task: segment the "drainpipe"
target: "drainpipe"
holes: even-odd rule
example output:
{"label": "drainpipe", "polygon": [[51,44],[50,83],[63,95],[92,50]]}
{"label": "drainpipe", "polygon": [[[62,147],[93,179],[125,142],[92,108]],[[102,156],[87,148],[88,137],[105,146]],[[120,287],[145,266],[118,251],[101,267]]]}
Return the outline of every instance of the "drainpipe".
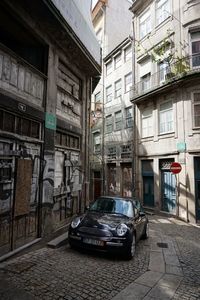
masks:
{"label": "drainpipe", "polygon": [[[132,196],[135,196],[136,184],[136,145],[136,117],[135,104],[133,101],[133,123],[132,142]],[[132,88],[134,87],[136,82],[135,79],[135,73],[136,75],[135,68],[135,64],[136,66],[135,59],[135,29],[134,22],[134,18],[133,16],[132,22],[132,26],[133,34],[131,39],[132,41],[132,84],[133,84]]]}

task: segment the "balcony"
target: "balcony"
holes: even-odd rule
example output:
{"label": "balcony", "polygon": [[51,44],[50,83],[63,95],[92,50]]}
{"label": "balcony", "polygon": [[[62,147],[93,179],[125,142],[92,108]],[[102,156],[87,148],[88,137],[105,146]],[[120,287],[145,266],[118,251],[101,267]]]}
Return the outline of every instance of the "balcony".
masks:
{"label": "balcony", "polygon": [[0,44],[0,88],[22,98],[23,99],[40,107],[44,106],[43,105],[44,94],[44,90],[46,78],[40,71],[33,67],[28,63],[13,52],[7,48]]}
{"label": "balcony", "polygon": [[140,81],[135,84],[130,90],[130,100],[132,101],[152,93],[157,92],[172,85],[172,83],[176,82],[180,80],[185,79],[189,76],[200,73],[200,54],[185,57],[178,61],[166,67],[161,69],[157,72],[153,74],[150,74]]}

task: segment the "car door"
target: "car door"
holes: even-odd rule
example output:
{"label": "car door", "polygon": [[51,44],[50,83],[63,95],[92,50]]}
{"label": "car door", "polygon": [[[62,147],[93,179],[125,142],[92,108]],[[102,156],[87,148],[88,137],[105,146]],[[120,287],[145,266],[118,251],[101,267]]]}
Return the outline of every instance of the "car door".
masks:
{"label": "car door", "polygon": [[142,234],[144,226],[143,223],[142,217],[141,217],[138,209],[134,206],[134,208],[135,220],[134,218],[136,233],[136,240],[137,242],[140,238]]}

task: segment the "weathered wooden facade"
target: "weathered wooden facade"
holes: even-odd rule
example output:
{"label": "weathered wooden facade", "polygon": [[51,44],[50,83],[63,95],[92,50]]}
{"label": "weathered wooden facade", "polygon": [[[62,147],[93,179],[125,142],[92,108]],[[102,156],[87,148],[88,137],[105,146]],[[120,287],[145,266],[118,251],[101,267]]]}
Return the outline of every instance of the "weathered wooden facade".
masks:
{"label": "weathered wooden facade", "polygon": [[[7,253],[44,235],[63,225],[72,214],[82,210],[88,197],[88,135],[88,127],[91,87],[91,78],[100,74],[100,48],[89,25],[82,14],[80,7],[71,0],[69,5],[63,0],[61,9],[59,1],[44,0],[30,1],[24,0],[12,1],[1,1],[0,6],[0,256]],[[86,26],[85,31],[87,38],[80,38],[79,28],[75,26],[76,18]],[[92,50],[88,47],[92,43]],[[70,15],[70,21],[66,18]]]}

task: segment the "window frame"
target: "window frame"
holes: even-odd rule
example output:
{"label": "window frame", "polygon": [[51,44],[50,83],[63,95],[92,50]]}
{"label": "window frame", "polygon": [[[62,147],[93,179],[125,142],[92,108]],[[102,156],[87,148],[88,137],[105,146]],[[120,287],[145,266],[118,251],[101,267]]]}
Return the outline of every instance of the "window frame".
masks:
{"label": "window frame", "polygon": [[[168,18],[169,18],[171,12],[170,5],[170,0],[156,0],[155,5],[155,25],[158,26],[162,23]],[[159,16],[158,18],[158,11],[160,11],[161,9],[161,12]],[[168,12],[166,11],[165,11],[166,7],[168,8]],[[158,3],[161,2],[161,3],[158,7]],[[163,12],[163,7],[165,12],[164,13]]]}
{"label": "window frame", "polygon": [[[200,68],[200,51],[198,52],[194,52],[193,54],[193,43],[199,43],[200,45],[200,27],[199,30],[192,32],[190,32],[190,40],[191,46],[190,44],[191,50],[191,57],[192,55],[191,61],[191,65],[193,69],[197,69]],[[196,37],[192,37],[192,35],[197,34],[199,33],[199,38],[198,36]],[[198,64],[193,62],[196,60],[198,62],[199,60],[199,63]],[[197,55],[199,56],[196,56]]]}
{"label": "window frame", "polygon": [[[133,126],[133,109],[131,105],[130,107],[126,107],[125,110],[125,128],[132,128]],[[130,112],[131,111],[130,117],[127,112]],[[131,123],[130,125],[130,121],[131,119]]]}
{"label": "window frame", "polygon": [[[142,138],[146,138],[154,136],[153,135],[153,108],[151,107],[147,107],[149,108],[145,108],[141,113],[141,134]],[[144,113],[149,111],[150,113],[146,115]],[[143,126],[146,124],[146,127]],[[146,133],[146,134],[143,133],[147,132]]]}
{"label": "window frame", "polygon": [[106,87],[106,103],[108,103],[112,101],[112,94],[113,96],[112,89],[112,85],[110,85]]}
{"label": "window frame", "polygon": [[93,149],[94,153],[100,153],[101,151],[101,136],[99,132],[95,132],[94,134],[93,132]]}
{"label": "window frame", "polygon": [[[129,92],[132,86],[132,72],[130,72],[124,76],[124,92],[127,93]],[[129,78],[129,75],[131,79],[130,82],[129,81],[127,85],[127,78]],[[129,90],[128,88],[129,86]]]}
{"label": "window frame", "polygon": [[[141,77],[141,91],[144,92],[150,89],[151,85],[151,74],[150,72]],[[146,80],[147,79],[149,80]]]}
{"label": "window frame", "polygon": [[[94,95],[94,101],[95,101],[95,103],[98,103],[101,102],[101,91],[98,92]],[[97,97],[97,96],[99,96]],[[99,98],[98,97],[99,97]]]}
{"label": "window frame", "polygon": [[122,56],[121,52],[117,54],[114,58],[114,68],[115,70],[119,68],[122,64]]}
{"label": "window frame", "polygon": [[[115,80],[114,87],[114,97],[117,98],[121,96],[122,94],[122,82],[121,78],[119,79],[116,81]],[[119,87],[116,86],[119,84]]]}
{"label": "window frame", "polygon": [[[159,109],[159,134],[165,134],[174,132],[174,113],[173,102],[172,100],[168,100],[166,101],[165,101],[161,103],[160,102]],[[170,114],[171,116],[171,121],[169,120],[165,121],[167,122],[162,122],[162,124],[164,123],[165,125],[163,126],[168,127],[170,122],[172,123],[171,129],[167,130],[161,130],[161,115],[164,116],[165,119],[166,117],[169,112],[172,114]],[[171,107],[166,109],[161,110],[161,106],[171,102]]]}
{"label": "window frame", "polygon": [[[120,111],[122,110],[115,112],[115,131],[118,131],[122,129],[122,111]],[[117,116],[118,115],[120,116]]]}
{"label": "window frame", "polygon": [[131,44],[127,46],[124,50],[124,62],[126,62],[131,59],[132,59],[132,45]]}
{"label": "window frame", "polygon": [[106,72],[106,76],[110,75],[112,72],[112,60],[106,63],[105,64]]}
{"label": "window frame", "polygon": [[[164,83],[166,80],[166,76],[169,72],[169,66],[167,62],[166,61],[162,61],[158,63],[158,71],[159,73],[158,80],[160,84]],[[163,78],[161,78],[161,73],[162,75]],[[160,67],[163,66],[162,68]]]}
{"label": "window frame", "polygon": [[[150,33],[152,29],[151,22],[151,13],[150,6],[147,10],[142,13],[139,17],[139,38],[142,39]],[[142,25],[146,26],[145,27],[144,34],[142,30]],[[149,30],[147,29],[148,27],[149,24]],[[143,17],[144,19],[142,22]]]}
{"label": "window frame", "polygon": [[199,98],[200,96],[200,91],[194,91],[192,94],[192,105],[193,111],[192,109],[193,113],[193,128],[198,129],[200,128],[200,115],[198,116],[199,118],[199,126],[197,125],[196,127],[195,120],[195,112],[199,111],[195,109],[195,106],[199,106],[200,108],[200,98],[199,101],[198,100],[195,105],[195,101],[194,96],[196,94],[199,94]]}
{"label": "window frame", "polygon": [[108,115],[105,117],[105,133],[108,134],[113,132],[113,121],[112,114]]}

